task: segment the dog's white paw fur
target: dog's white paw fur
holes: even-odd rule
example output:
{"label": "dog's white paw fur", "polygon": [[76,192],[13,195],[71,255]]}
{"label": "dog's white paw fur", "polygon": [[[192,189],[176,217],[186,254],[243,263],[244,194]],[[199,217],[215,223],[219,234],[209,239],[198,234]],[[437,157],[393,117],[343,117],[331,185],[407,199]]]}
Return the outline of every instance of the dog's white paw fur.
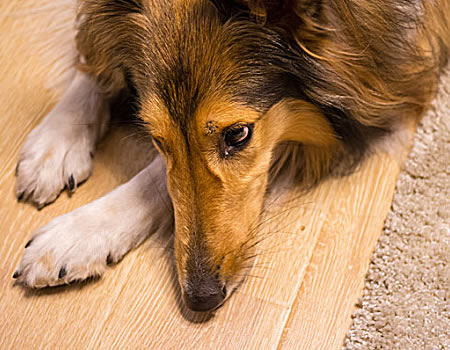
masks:
{"label": "dog's white paw fur", "polygon": [[67,283],[77,280],[83,280],[92,276],[101,276],[109,262],[113,263],[117,262],[129,251],[141,243],[147,236],[154,225],[165,225],[171,221],[171,217],[163,203],[169,200],[165,186],[164,165],[159,156],[152,164],[143,170],[126,184],[120,186],[107,195],[68,214],[58,217],[37,231],[26,246],[25,251],[14,277],[26,286],[39,288]]}
{"label": "dog's white paw fur", "polygon": [[61,191],[67,186],[70,190],[74,191],[78,184],[86,180],[92,172],[92,158],[97,140],[102,136],[106,129],[109,117],[106,105],[92,80],[81,73],[77,73],[72,83],[59,103],[29,135],[20,152],[17,169],[16,194],[19,199],[29,199],[40,207],[55,200]]}
{"label": "dog's white paw fur", "polygon": [[[54,201],[65,186],[74,191],[78,184],[87,179],[92,169],[92,157],[94,150],[94,143],[87,127],[66,125],[54,127],[51,120],[44,122],[31,132],[22,148],[17,169],[16,192],[19,199],[29,199],[41,206]],[[60,117],[54,115],[52,119]]]}
{"label": "dog's white paw fur", "polygon": [[101,217],[90,214],[88,206],[57,218],[37,231],[26,248],[18,269],[21,274],[19,281],[28,286],[38,288],[68,283],[74,280],[82,280],[92,276],[99,276],[105,271],[108,255],[118,260],[123,256],[124,252],[114,251],[114,246],[110,247],[106,236],[103,230]]}

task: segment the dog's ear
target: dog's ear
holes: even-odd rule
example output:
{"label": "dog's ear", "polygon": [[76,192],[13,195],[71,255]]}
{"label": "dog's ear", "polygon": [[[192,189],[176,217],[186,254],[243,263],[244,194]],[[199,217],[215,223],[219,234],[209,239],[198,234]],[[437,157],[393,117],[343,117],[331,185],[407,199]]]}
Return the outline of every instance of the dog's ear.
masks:
{"label": "dog's ear", "polygon": [[319,46],[326,32],[327,25],[324,14],[322,0],[210,0],[215,4],[225,21],[232,17],[237,18],[243,18],[258,23],[267,27],[281,29],[288,36],[298,43],[306,52],[315,52]]}
{"label": "dog's ear", "polygon": [[[302,183],[307,187],[315,184],[329,172],[333,156],[342,149],[342,143],[335,134],[333,129],[328,120],[314,105],[305,101],[297,99],[285,99],[274,105],[267,113],[264,118],[265,124],[264,128],[265,132],[265,140],[271,140],[276,144],[281,144],[287,142],[294,142],[302,144],[302,148],[296,147],[297,153],[300,154],[295,162],[296,166],[287,171],[293,179],[300,176]],[[272,167],[271,172],[274,176],[284,170],[284,155],[279,155],[274,157],[275,161]]]}
{"label": "dog's ear", "polygon": [[250,16],[259,23],[270,25],[277,25],[292,29],[299,26],[307,18],[316,20],[320,17],[322,6],[322,0],[210,0],[219,10],[223,14],[228,18],[232,16],[245,13]]}
{"label": "dog's ear", "polygon": [[298,99],[284,99],[273,106],[267,113],[265,117],[269,130],[273,131],[271,136],[276,138],[275,142],[278,143],[290,141],[301,143],[307,145],[322,147],[332,147],[339,143],[333,129],[328,120],[320,110],[311,103]]}
{"label": "dog's ear", "polygon": [[314,19],[319,17],[322,9],[322,0],[241,0],[240,2],[246,4],[252,14],[261,22],[269,24],[276,24],[290,27],[298,25],[306,18]]}

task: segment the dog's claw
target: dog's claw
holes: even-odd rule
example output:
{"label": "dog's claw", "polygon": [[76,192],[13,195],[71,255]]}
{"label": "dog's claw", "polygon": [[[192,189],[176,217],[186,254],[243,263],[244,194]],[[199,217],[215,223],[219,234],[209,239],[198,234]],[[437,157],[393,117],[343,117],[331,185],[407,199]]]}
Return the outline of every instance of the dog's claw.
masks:
{"label": "dog's claw", "polygon": [[34,240],[32,239],[31,239],[26,243],[25,248],[28,248],[32,242]]}
{"label": "dog's claw", "polygon": [[22,192],[17,195],[17,199],[19,202],[23,199],[24,195],[25,192]]}
{"label": "dog's claw", "polygon": [[12,277],[13,279],[17,279],[19,276],[20,278],[21,272],[17,270],[16,270],[13,275]]}
{"label": "dog's claw", "polygon": [[65,268],[66,267],[62,267],[59,272],[58,277],[60,279],[66,276],[67,272]]}
{"label": "dog's claw", "polygon": [[75,187],[75,181],[73,175],[74,174],[71,174],[68,180],[68,185],[70,190],[73,191],[74,191]]}

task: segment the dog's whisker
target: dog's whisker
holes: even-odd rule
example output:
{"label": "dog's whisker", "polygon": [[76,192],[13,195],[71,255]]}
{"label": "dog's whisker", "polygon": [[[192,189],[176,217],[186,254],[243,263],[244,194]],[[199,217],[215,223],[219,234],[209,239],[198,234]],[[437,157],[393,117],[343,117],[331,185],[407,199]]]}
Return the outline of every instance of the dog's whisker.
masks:
{"label": "dog's whisker", "polygon": [[267,277],[258,275],[253,274],[249,274],[248,273],[244,274],[236,274],[235,277],[240,278],[248,277],[251,278],[263,279]]}
{"label": "dog's whisker", "polygon": [[[134,132],[122,137],[121,140],[124,141],[131,138],[136,138],[138,136],[146,136],[150,138],[150,134],[149,136],[147,131],[141,130],[142,131],[138,131]],[[142,141],[145,138],[141,138]]]}

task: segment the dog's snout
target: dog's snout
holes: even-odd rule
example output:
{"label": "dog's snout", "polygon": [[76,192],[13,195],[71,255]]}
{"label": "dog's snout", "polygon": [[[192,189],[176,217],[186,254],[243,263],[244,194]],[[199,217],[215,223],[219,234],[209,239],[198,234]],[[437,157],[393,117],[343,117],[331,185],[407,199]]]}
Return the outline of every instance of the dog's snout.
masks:
{"label": "dog's snout", "polygon": [[226,295],[226,288],[221,283],[214,279],[208,279],[199,283],[193,284],[189,283],[185,289],[183,294],[185,303],[190,310],[201,312],[211,311],[221,305],[225,299]]}

